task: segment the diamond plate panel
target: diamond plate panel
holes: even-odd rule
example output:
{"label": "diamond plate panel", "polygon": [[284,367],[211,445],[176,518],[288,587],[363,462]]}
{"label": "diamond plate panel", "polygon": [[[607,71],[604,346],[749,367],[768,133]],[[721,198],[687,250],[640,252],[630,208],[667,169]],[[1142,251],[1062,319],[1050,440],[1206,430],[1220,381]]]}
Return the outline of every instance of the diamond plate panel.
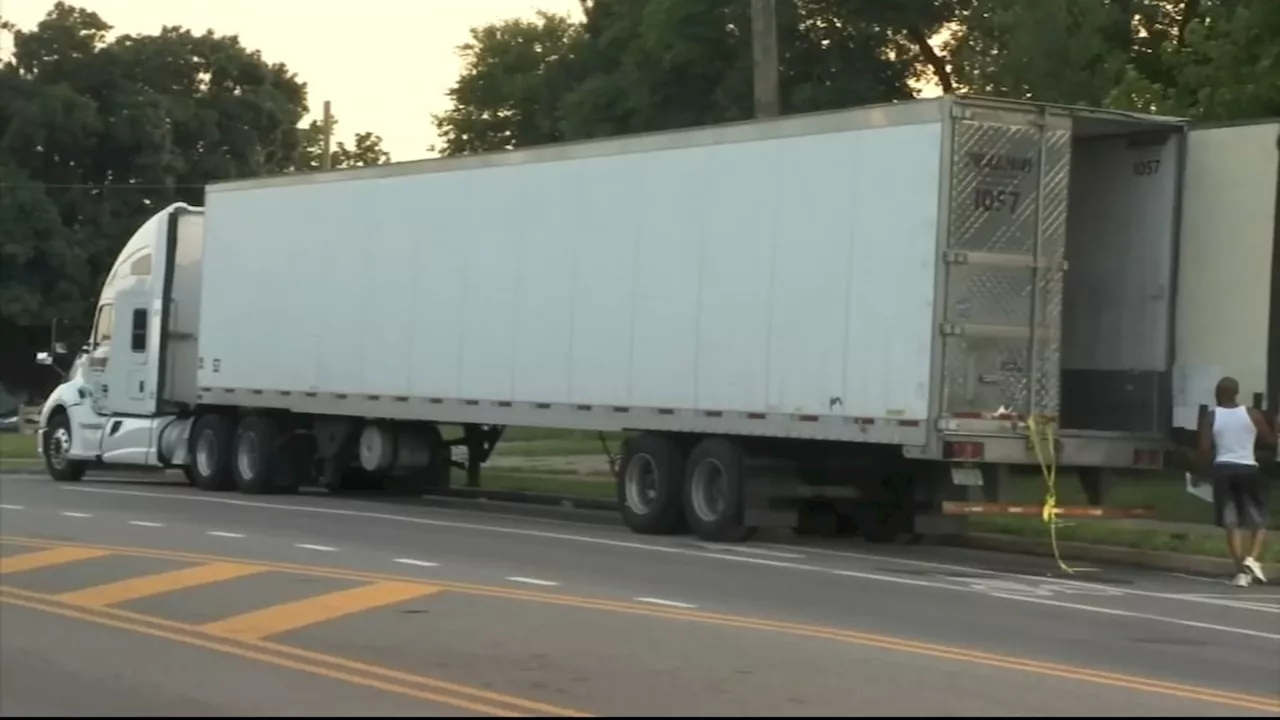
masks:
{"label": "diamond plate panel", "polygon": [[[956,120],[954,127],[948,246],[951,250],[999,254],[1022,259],[1029,267],[1021,268],[973,263],[949,265],[945,317],[948,324],[967,327],[986,326],[1006,337],[948,337],[944,345],[944,412],[951,414],[992,412],[1002,406],[1019,412],[1058,415],[1060,386],[1060,334],[1062,299],[1062,264],[1065,241],[1071,138],[1070,130],[1043,129],[1037,124],[1014,125]],[[1023,338],[1007,337],[1022,332]]]}

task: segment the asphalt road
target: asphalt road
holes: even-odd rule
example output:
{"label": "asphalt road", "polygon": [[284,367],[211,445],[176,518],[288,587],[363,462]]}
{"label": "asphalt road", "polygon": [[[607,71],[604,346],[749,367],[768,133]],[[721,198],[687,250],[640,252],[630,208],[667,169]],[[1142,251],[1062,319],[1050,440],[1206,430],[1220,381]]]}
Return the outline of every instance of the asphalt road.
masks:
{"label": "asphalt road", "polygon": [[1216,580],[1093,566],[1067,576],[1048,560],[944,548],[822,543],[712,546],[686,538],[644,538],[614,527],[326,496],[265,497],[202,494],[180,485],[122,480],[61,485],[39,478],[12,476],[0,480],[0,714],[215,715],[917,715],[1280,715],[1280,584],[1238,590]]}

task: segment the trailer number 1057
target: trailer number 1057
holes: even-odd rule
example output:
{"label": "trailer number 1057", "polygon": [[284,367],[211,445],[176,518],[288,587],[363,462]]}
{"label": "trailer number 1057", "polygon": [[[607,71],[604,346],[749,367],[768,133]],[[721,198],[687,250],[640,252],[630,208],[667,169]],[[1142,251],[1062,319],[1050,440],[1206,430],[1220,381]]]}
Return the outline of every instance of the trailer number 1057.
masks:
{"label": "trailer number 1057", "polygon": [[1013,190],[980,188],[974,190],[973,199],[974,210],[985,212],[1006,211],[1012,214],[1017,212],[1021,198],[1021,193]]}

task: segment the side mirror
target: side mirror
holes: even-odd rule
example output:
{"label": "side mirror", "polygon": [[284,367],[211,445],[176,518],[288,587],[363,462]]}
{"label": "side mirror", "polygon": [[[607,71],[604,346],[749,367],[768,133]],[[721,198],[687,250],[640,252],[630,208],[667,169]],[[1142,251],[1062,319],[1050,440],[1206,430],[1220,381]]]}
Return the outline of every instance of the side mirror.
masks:
{"label": "side mirror", "polygon": [[62,342],[54,342],[52,349],[53,354],[59,355],[63,355],[67,354],[68,350],[66,343]]}

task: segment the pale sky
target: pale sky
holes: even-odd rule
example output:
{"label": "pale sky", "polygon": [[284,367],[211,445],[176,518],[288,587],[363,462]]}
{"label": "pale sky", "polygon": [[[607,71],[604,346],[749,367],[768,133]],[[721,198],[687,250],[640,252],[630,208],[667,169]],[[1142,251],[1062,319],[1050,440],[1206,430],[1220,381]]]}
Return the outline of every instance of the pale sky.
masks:
{"label": "pale sky", "polygon": [[[370,0],[332,4],[300,0],[70,0],[72,4],[97,12],[120,33],[155,33],[164,25],[181,25],[197,33],[212,28],[217,34],[236,34],[247,47],[260,50],[268,62],[285,62],[308,86],[309,104],[316,115],[327,98],[340,122],[335,140],[347,140],[356,130],[377,132],[395,161],[423,158],[436,137],[430,116],[448,108],[446,93],[461,70],[455,47],[469,40],[469,28],[504,18],[531,15],[537,10],[580,15],[578,0]],[[0,0],[0,15],[26,30],[34,27],[54,3],[48,0]],[[7,38],[3,38],[4,50],[12,47]]]}

